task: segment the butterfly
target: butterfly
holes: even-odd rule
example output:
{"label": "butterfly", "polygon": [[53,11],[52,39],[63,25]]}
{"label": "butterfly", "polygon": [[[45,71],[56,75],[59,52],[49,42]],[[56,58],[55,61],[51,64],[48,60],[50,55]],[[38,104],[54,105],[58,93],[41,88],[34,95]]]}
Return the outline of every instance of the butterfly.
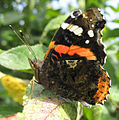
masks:
{"label": "butterfly", "polygon": [[100,10],[97,8],[90,8],[82,13],[80,10],[73,11],[64,22],[63,22],[50,43],[45,55],[44,60],[42,63],[39,60],[35,59],[34,60],[30,59],[29,60],[31,66],[34,72],[36,80],[37,80],[38,84],[41,84],[46,89],[56,93],[58,95],[64,98],[68,98],[68,99],[82,102],[84,105],[88,105],[103,104],[103,103],[106,99],[107,95],[109,94],[109,90],[111,86],[111,81],[109,76],[105,69],[103,67],[104,63],[105,65],[106,58],[106,54],[104,50],[104,46],[101,41],[102,37],[102,31],[104,27],[106,22],[102,15]]}

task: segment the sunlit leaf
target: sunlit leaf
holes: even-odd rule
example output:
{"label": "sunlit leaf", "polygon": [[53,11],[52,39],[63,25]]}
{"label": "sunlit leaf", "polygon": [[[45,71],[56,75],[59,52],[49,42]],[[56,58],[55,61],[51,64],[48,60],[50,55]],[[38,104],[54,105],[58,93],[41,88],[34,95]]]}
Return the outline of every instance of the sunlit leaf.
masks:
{"label": "sunlit leaf", "polygon": [[[30,96],[30,92],[28,91],[31,91],[31,85],[29,85],[28,89],[25,96],[24,97],[24,107],[23,112],[25,116],[26,119],[30,119],[43,120],[66,120],[64,119],[69,120],[75,120],[76,118],[77,111],[74,105],[70,102],[66,101],[66,100],[59,97],[55,97],[57,96],[55,94],[50,92],[50,91],[45,90],[41,85],[35,83],[33,88],[33,92],[31,98],[33,99],[28,99]],[[32,114],[33,113],[35,114]]]}
{"label": "sunlit leaf", "polygon": [[24,99],[22,99],[25,94],[27,85],[29,82],[30,81],[26,81],[26,82],[20,79],[12,77],[13,76],[7,75],[1,78],[0,79],[2,83],[2,84],[8,92],[13,99],[17,102],[21,104],[22,104],[23,100]]}

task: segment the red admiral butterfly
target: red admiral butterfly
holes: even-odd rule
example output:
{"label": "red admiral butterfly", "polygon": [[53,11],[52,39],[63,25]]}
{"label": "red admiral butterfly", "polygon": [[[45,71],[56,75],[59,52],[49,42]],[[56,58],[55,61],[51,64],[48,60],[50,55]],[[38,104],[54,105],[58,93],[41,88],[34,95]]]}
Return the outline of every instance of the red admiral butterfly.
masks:
{"label": "red admiral butterfly", "polygon": [[106,22],[103,17],[103,16],[98,8],[91,8],[84,12],[82,14],[80,10],[79,10],[72,12],[70,15],[64,22],[58,30],[56,34],[50,44],[45,56],[44,60],[42,64],[37,59],[33,60],[29,59],[30,64],[34,71],[36,80],[38,81],[38,83],[43,85],[45,89],[49,90],[65,98],[69,98],[70,100],[74,100],[79,101],[88,105],[91,104],[91,105],[95,105],[96,103],[101,104],[103,103],[107,96],[109,92],[110,87],[110,83],[111,81],[107,73],[103,68],[103,66],[105,62],[106,53],[104,51],[104,46],[101,42],[102,35],[101,32],[104,27]]}

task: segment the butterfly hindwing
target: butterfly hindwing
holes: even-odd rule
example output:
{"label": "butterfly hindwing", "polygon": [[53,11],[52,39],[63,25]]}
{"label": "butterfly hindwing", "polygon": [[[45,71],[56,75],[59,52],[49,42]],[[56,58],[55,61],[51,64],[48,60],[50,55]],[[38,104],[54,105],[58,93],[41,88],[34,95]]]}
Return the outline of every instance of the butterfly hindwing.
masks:
{"label": "butterfly hindwing", "polygon": [[[65,98],[68,98],[72,100],[83,101],[85,101],[90,104],[94,104],[93,105],[97,103],[101,104],[106,98],[106,97],[108,94],[110,86],[110,79],[107,73],[103,69],[97,61],[89,61],[85,62],[76,60],[62,60],[62,61],[51,63],[53,62],[47,62],[43,65],[42,72],[45,74],[41,74],[42,81],[41,81],[47,90],[48,89]],[[44,68],[48,67],[47,68],[47,69]]]}

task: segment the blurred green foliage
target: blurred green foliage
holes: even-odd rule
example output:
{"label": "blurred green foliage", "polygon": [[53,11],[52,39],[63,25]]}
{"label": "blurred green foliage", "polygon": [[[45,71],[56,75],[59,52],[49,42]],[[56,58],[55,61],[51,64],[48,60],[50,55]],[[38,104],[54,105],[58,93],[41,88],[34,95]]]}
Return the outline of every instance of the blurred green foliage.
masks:
{"label": "blurred green foliage", "polygon": [[[18,72],[11,71],[14,70],[20,70],[20,72],[24,72],[29,73],[29,68],[28,61],[26,64],[26,57],[24,57],[25,53],[23,55],[19,55],[20,48],[24,51],[27,49],[22,46],[17,47],[15,46],[22,45],[21,41],[17,38],[15,34],[9,29],[8,24],[12,24],[16,30],[17,32],[20,28],[21,29],[25,35],[27,40],[30,45],[35,45],[36,43],[40,43],[39,49],[34,46],[33,47],[34,50],[38,56],[38,57],[42,59],[39,54],[44,54],[46,50],[46,48],[51,40],[55,32],[67,16],[63,11],[62,13],[62,9],[60,9],[55,10],[51,5],[50,3],[54,0],[1,0],[0,3],[0,58],[0,71],[1,71],[7,74],[15,73],[16,77]],[[103,107],[101,115],[95,120],[105,120],[109,119],[110,120],[119,120],[119,86],[119,28],[115,28],[111,29],[107,27],[104,29],[103,36],[103,41],[106,47],[107,55],[107,61],[104,67],[108,72],[111,78],[112,82],[112,86],[111,93],[108,100]],[[76,0],[80,10],[81,9],[83,10],[94,7],[98,7],[102,9],[105,13],[104,16],[110,14],[106,11],[106,8],[110,8],[114,13],[115,14],[119,12],[119,4],[118,4],[116,9],[114,6],[108,5],[105,3],[110,0]],[[4,116],[3,111],[2,113],[2,108],[3,108],[5,112],[5,108],[6,108],[6,114],[7,112],[7,108],[8,107],[4,107],[5,104],[10,105],[11,103],[15,105],[16,105],[7,94],[7,93],[4,89],[0,83],[0,85],[0,98],[0,104],[4,105],[2,106],[0,110],[0,116]],[[94,120],[93,117],[95,113],[93,108],[93,110],[92,111],[87,109],[88,108],[84,108],[84,113],[82,118],[80,119],[85,120]],[[119,18],[117,19],[115,18],[111,21],[107,20],[107,22],[118,23],[119,25]],[[68,7],[68,11],[70,11],[76,9],[69,5]],[[19,61],[15,62],[17,58]],[[9,61],[12,59],[12,62]],[[21,111],[21,108],[18,110]],[[18,109],[16,109],[17,113]],[[9,111],[8,114],[6,115],[9,115]],[[23,62],[23,64],[20,63]],[[19,64],[16,63],[18,62]]]}

